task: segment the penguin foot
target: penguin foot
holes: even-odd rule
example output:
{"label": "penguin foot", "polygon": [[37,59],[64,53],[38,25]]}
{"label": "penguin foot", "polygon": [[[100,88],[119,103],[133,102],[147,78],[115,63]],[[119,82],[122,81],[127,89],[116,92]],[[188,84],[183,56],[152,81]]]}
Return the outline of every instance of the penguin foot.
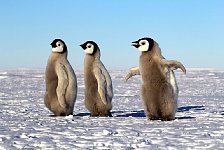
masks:
{"label": "penguin foot", "polygon": [[167,116],[169,117],[164,117],[160,119],[163,121],[170,121],[175,120],[175,117],[171,116]]}
{"label": "penguin foot", "polygon": [[89,116],[94,117],[112,117],[112,116],[111,112],[106,113],[108,114],[101,114],[103,113],[97,114],[92,114]]}
{"label": "penguin foot", "polygon": [[151,116],[151,115],[147,118],[150,120],[159,120],[159,118],[155,116]]}

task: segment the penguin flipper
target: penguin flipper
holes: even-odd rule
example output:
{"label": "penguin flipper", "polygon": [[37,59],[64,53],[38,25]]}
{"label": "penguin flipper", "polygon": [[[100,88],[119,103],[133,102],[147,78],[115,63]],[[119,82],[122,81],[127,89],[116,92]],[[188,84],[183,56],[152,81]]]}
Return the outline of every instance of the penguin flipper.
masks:
{"label": "penguin flipper", "polygon": [[107,101],[110,102],[111,102],[111,101],[113,97],[113,90],[112,81],[110,76],[108,72],[104,66],[103,64],[99,65],[101,66],[102,72],[106,80],[106,86],[107,84],[106,88],[107,92],[106,93],[107,97]]}
{"label": "penguin flipper", "polygon": [[[109,75],[109,74],[106,69],[103,65],[102,63],[98,63],[97,67],[96,65],[93,71],[95,76],[97,80],[98,86],[98,91],[100,95],[102,102],[106,105],[109,101],[110,100],[111,100],[113,96],[113,92],[111,79]],[[107,98],[108,96],[109,98],[109,99]]]}
{"label": "penguin flipper", "polygon": [[172,70],[175,70],[179,68],[186,74],[186,70],[182,63],[175,60],[170,60],[162,59],[161,61],[163,66],[164,65],[166,67],[167,67]]}
{"label": "penguin flipper", "polygon": [[58,85],[56,90],[59,103],[60,104],[62,108],[67,108],[67,105],[65,97],[66,93],[67,85],[68,87],[68,75],[66,69],[66,68],[63,64],[59,63],[57,63],[56,66],[56,71],[58,78]]}
{"label": "penguin flipper", "polygon": [[139,67],[134,67],[130,69],[129,69],[124,78],[125,82],[126,81],[133,76],[138,75],[140,75],[140,72]]}
{"label": "penguin flipper", "polygon": [[179,91],[178,86],[177,84],[175,75],[173,70],[169,70],[169,76],[168,80],[173,88],[174,92],[174,99],[176,102],[177,104],[178,95]]}

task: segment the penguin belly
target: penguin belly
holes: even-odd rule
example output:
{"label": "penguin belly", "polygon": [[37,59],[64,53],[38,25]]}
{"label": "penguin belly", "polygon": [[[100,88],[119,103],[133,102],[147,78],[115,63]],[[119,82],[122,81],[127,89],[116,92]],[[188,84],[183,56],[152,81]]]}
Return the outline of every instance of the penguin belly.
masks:
{"label": "penguin belly", "polygon": [[141,90],[142,98],[146,115],[150,120],[159,120],[157,119],[166,120],[173,120],[174,118],[175,111],[176,105],[174,98],[174,91],[173,87],[169,82],[171,81],[167,81],[167,77],[163,75],[165,75],[165,74],[158,64],[157,65],[156,61],[151,61],[151,62],[147,64],[142,66],[141,70],[143,69],[145,70],[140,72],[142,72],[142,78],[143,82]]}
{"label": "penguin belly", "polygon": [[92,73],[91,77],[89,73],[88,75],[89,76],[84,79],[86,80],[85,83],[86,86],[85,91],[85,104],[86,108],[90,111],[92,117],[101,116],[111,116],[111,115],[110,111],[112,107],[111,104],[109,104],[105,105],[101,99],[101,98],[98,91],[98,84],[96,79]]}

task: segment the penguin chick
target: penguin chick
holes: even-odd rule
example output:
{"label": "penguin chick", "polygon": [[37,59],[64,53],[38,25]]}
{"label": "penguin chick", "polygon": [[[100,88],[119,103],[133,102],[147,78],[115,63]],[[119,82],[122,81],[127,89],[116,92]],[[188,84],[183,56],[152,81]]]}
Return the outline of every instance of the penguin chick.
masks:
{"label": "penguin chick", "polygon": [[77,95],[77,81],[76,76],[72,67],[67,59],[67,47],[65,43],[65,42],[60,39],[55,39],[51,44],[52,48],[52,52],[49,57],[48,60],[47,66],[45,71],[45,75],[46,91],[44,99],[45,106],[53,113],[57,116],[63,116],[72,115]]}
{"label": "penguin chick", "polygon": [[[167,79],[171,84],[174,90],[175,96],[175,101],[177,102],[178,95],[179,91],[179,88],[178,88],[174,72],[174,70],[173,72],[174,68],[170,69],[167,68],[164,70],[167,77]],[[139,67],[132,67],[134,68],[130,68],[126,74],[124,78],[125,82],[126,81],[133,76],[137,75],[141,75]]]}
{"label": "penguin chick", "polygon": [[137,48],[141,51],[140,62],[140,66],[130,69],[125,77],[125,80],[128,80],[131,76],[136,75],[141,75],[143,83],[141,89],[141,95],[144,106],[145,113],[149,120],[154,120],[160,119],[163,120],[174,120],[177,106],[178,88],[173,70],[180,68],[186,74],[186,69],[180,62],[173,60],[167,60],[161,55],[161,51],[158,44],[154,40],[150,38],[142,38],[137,41],[133,42],[133,46]]}
{"label": "penguin chick", "polygon": [[100,59],[100,50],[98,46],[95,42],[91,41],[88,41],[81,45],[80,45],[83,49],[86,54],[85,56],[84,63],[84,71],[85,91],[85,104],[86,108],[90,111],[92,117],[93,116],[112,116],[110,110],[112,109],[112,105],[111,103],[113,96],[113,90],[111,78],[108,72],[104,66]]}
{"label": "penguin chick", "polygon": [[[164,72],[166,75],[167,79],[171,84],[174,90],[175,98],[176,103],[177,101],[179,91],[175,76],[174,72],[175,68],[164,68]],[[125,82],[126,81],[133,76],[137,75],[141,75],[139,67],[132,67],[134,68],[130,68],[124,77]],[[161,54],[161,59],[166,59],[162,56]]]}

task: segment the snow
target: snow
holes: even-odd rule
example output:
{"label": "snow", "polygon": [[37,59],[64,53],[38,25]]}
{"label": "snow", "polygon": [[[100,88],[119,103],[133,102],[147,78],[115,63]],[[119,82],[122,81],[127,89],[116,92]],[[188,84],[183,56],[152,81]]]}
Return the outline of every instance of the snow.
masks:
{"label": "snow", "polygon": [[125,72],[116,70],[110,71],[112,78],[114,90],[112,117],[104,117],[100,118],[94,117],[89,117],[89,113],[84,106],[84,92],[83,71],[76,71],[78,82],[78,95],[74,111],[74,116],[58,117],[52,117],[52,114],[44,107],[43,98],[45,91],[44,74],[44,70],[40,69],[30,70],[32,69],[19,69],[17,70],[0,70],[0,149],[84,149],[154,149],[166,149],[170,150],[189,149],[224,149],[224,71],[212,69],[188,69],[186,76],[179,71],[175,71],[180,92],[179,91],[178,109],[175,120],[166,122],[160,121],[150,121],[146,119],[140,97],[140,89],[141,81],[139,76],[133,77],[127,83],[123,79]]}

